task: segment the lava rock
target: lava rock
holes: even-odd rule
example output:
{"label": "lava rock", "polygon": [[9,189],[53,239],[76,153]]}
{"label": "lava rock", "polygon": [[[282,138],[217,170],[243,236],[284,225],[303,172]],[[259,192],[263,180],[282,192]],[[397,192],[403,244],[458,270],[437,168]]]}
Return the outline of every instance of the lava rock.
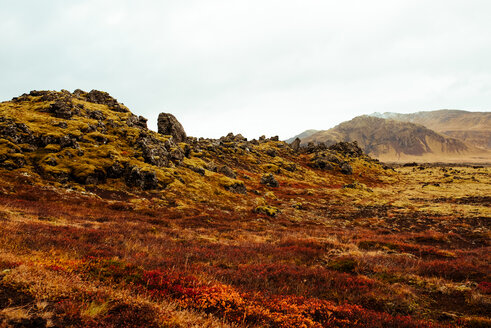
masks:
{"label": "lava rock", "polygon": [[106,118],[103,112],[96,110],[92,111],[88,110],[87,113],[87,114],[89,118],[99,120],[99,121],[104,119]]}
{"label": "lava rock", "polygon": [[266,185],[270,187],[278,187],[279,185],[278,181],[275,179],[272,173],[270,173],[262,176],[260,183]]}
{"label": "lava rock", "polygon": [[224,165],[218,168],[217,172],[222,174],[230,178],[236,179],[236,175],[234,171],[229,167]]}
{"label": "lava rock", "polygon": [[242,183],[240,182],[238,182],[231,185],[225,187],[225,189],[231,192],[241,194],[246,194],[247,192],[246,186]]}
{"label": "lava rock", "polygon": [[111,166],[106,169],[107,177],[110,178],[114,178],[116,179],[122,177],[124,173],[125,169],[123,165],[118,161],[115,161]]}
{"label": "lava rock", "polygon": [[158,133],[165,135],[171,135],[176,143],[185,141],[187,137],[183,127],[179,121],[175,117],[175,116],[169,113],[160,113],[158,117]]}
{"label": "lava rock", "polygon": [[131,187],[135,187],[140,188],[146,190],[153,189],[157,189],[159,186],[158,180],[155,171],[144,171],[139,168],[135,166],[130,166],[126,168],[125,176],[125,180],[127,185]]}
{"label": "lava rock", "polygon": [[70,119],[72,116],[81,114],[80,113],[80,111],[73,104],[69,98],[63,98],[65,99],[60,99],[56,100],[53,104],[51,104],[48,110],[48,112],[52,114],[54,117],[66,119]]}
{"label": "lava rock", "polygon": [[296,152],[298,152],[300,149],[301,140],[297,137],[290,145],[291,148]]}
{"label": "lava rock", "polygon": [[340,142],[333,145],[328,148],[328,149],[336,151],[342,154],[347,155],[353,157],[358,157],[363,156],[363,151],[358,145],[356,141],[352,141],[354,142]]}
{"label": "lava rock", "polygon": [[98,104],[108,105],[109,109],[118,112],[123,112],[121,113],[129,112],[129,110],[121,105],[117,100],[112,97],[106,92],[104,92],[96,90],[91,90],[86,96],[86,101]]}
{"label": "lava rock", "polygon": [[143,129],[147,129],[147,119],[142,116],[131,115],[127,120],[126,123],[129,127],[138,127]]}
{"label": "lava rock", "polygon": [[353,172],[353,170],[350,164],[346,163],[346,162],[342,164],[340,168],[341,168],[341,173],[347,175],[351,175]]}

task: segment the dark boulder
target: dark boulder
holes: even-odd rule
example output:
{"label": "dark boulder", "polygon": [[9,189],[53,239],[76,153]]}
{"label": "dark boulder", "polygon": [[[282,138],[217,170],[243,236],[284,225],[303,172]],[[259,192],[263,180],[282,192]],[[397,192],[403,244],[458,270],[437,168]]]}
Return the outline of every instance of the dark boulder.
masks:
{"label": "dark boulder", "polygon": [[169,113],[160,113],[158,117],[158,133],[165,135],[171,135],[176,143],[185,141],[187,137],[183,127],[179,121],[175,117],[175,116]]}
{"label": "dark boulder", "polygon": [[236,175],[234,171],[229,167],[224,165],[218,168],[217,172],[222,174],[230,178],[236,179]]}
{"label": "dark boulder", "polygon": [[159,182],[156,175],[155,171],[145,171],[135,166],[130,166],[126,168],[125,177],[125,181],[127,185],[131,187],[135,187],[146,190],[153,189],[157,189],[159,186]]}
{"label": "dark boulder", "polygon": [[350,175],[353,173],[353,169],[352,168],[350,164],[346,163],[347,162],[343,163],[340,167],[341,169],[341,173],[346,175]]}
{"label": "dark boulder", "polygon": [[80,113],[80,109],[73,105],[73,104],[69,98],[62,98],[64,99],[59,99],[54,102],[54,103],[49,106],[48,112],[52,114],[55,117],[65,119],[70,119],[72,116],[81,114]]}
{"label": "dark boulder", "polygon": [[103,114],[103,112],[97,110],[91,111],[92,110],[87,110],[87,114],[89,118],[99,120],[103,120],[107,117]]}
{"label": "dark boulder", "polygon": [[266,154],[272,157],[276,157],[277,156],[277,152],[276,149],[272,148],[270,148],[266,150]]}
{"label": "dark boulder", "polygon": [[129,127],[138,127],[142,129],[147,129],[147,119],[142,116],[131,115],[127,120],[126,123]]}
{"label": "dark boulder", "polygon": [[141,150],[145,162],[149,164],[154,165],[161,167],[169,167],[169,153],[166,148],[166,145],[151,135],[143,131],[136,142],[137,147]]}
{"label": "dark boulder", "polygon": [[270,187],[278,187],[279,185],[278,181],[275,179],[272,173],[270,173],[262,176],[260,183],[266,185]]}
{"label": "dark boulder", "polygon": [[113,178],[117,179],[122,177],[125,171],[125,169],[123,165],[118,161],[115,161],[111,166],[106,169],[108,179],[109,178]]}
{"label": "dark boulder", "polygon": [[354,142],[340,142],[333,145],[328,148],[331,150],[333,150],[345,155],[347,155],[353,157],[358,157],[363,156],[363,151],[358,145],[356,141],[352,141]]}
{"label": "dark boulder", "polygon": [[298,152],[300,149],[301,140],[297,137],[290,145],[291,148],[296,152]]}
{"label": "dark boulder", "polygon": [[91,90],[90,92],[86,94],[86,101],[98,104],[108,105],[109,109],[118,112],[124,112],[122,113],[129,112],[129,111],[126,107],[122,106],[117,100],[112,97],[106,92],[104,92],[96,90]]}
{"label": "dark boulder", "polygon": [[247,192],[246,186],[241,182],[237,182],[225,187],[225,189],[231,192],[241,194],[246,194]]}

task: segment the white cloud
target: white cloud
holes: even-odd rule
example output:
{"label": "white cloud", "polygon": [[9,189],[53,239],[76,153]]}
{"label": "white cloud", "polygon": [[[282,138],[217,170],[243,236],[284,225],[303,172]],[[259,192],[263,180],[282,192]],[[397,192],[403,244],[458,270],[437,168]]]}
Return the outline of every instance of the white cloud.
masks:
{"label": "white cloud", "polygon": [[455,108],[482,110],[491,109],[491,43],[488,36],[491,25],[488,16],[491,4],[485,0],[382,1],[260,0],[158,1],[122,1],[110,0],[60,1],[42,1],[4,2],[0,4],[0,39],[3,46],[0,52],[0,98],[8,99],[33,89],[100,89],[108,91],[138,114],[149,118],[150,126],[155,128],[158,112],[165,111],[175,113],[190,135],[217,137],[231,131],[253,137],[265,134],[285,138],[309,128],[328,128],[356,115],[378,111],[414,111],[424,109]]}

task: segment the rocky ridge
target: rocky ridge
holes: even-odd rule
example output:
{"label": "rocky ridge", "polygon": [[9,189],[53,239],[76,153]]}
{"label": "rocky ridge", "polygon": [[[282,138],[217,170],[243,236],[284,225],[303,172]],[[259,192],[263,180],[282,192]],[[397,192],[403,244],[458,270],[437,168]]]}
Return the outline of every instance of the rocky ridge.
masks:
{"label": "rocky ridge", "polygon": [[241,135],[229,134],[218,139],[196,138],[187,136],[181,124],[172,114],[160,113],[158,123],[158,132],[148,130],[146,118],[132,114],[128,108],[105,92],[94,90],[87,92],[77,89],[73,93],[63,91],[34,91],[0,104],[0,168],[35,176],[44,181],[51,181],[67,185],[96,186],[100,188],[154,190],[164,189],[170,185],[202,182],[216,184],[230,193],[247,194],[251,176],[257,175],[257,183],[268,188],[278,188],[281,184],[276,177],[281,176],[302,180],[310,169],[348,176],[353,174],[352,161],[379,164],[363,153],[356,143],[343,143],[329,147],[312,144],[300,149],[298,141],[291,146],[275,137],[249,140]]}

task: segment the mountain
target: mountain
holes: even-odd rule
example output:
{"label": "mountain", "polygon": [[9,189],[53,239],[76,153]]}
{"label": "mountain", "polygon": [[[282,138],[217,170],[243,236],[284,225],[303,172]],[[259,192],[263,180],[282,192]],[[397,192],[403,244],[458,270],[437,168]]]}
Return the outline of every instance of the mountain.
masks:
{"label": "mountain", "polygon": [[428,128],[446,136],[459,139],[470,145],[486,149],[491,150],[491,112],[472,112],[460,110],[437,110],[433,111],[424,111],[407,114],[403,114],[390,112],[370,114],[371,116],[390,119],[405,122],[409,122],[423,125]]}
{"label": "mountain", "polygon": [[311,135],[320,131],[321,130],[309,129],[293,137],[286,140],[284,142],[291,143],[297,138],[301,139],[302,140],[307,137]]}
{"label": "mountain", "polygon": [[301,140],[304,145],[310,142],[318,143],[323,142],[329,145],[341,141],[356,141],[365,152],[380,160],[390,162],[425,161],[454,161],[459,162],[463,161],[478,162],[491,160],[489,152],[465,143],[458,139],[448,137],[438,133],[422,125],[377,117],[364,115],[342,123],[331,129],[315,133]]}

